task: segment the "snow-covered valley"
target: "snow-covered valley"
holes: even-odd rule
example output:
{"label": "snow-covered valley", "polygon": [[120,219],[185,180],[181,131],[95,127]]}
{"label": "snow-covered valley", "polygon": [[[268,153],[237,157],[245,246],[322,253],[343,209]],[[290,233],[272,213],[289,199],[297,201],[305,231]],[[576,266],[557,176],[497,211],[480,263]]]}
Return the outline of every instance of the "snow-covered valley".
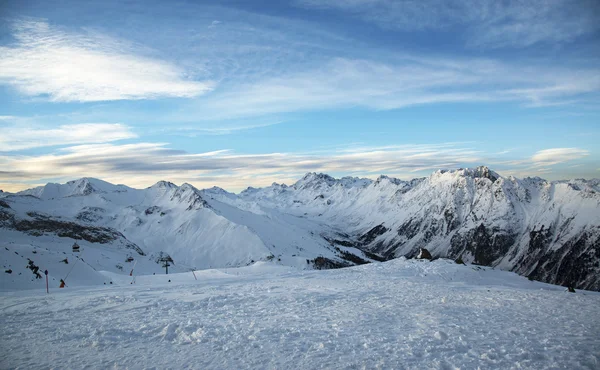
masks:
{"label": "snow-covered valley", "polygon": [[287,368],[393,369],[516,368],[527,369],[596,369],[600,367],[600,293],[581,291],[570,293],[563,287],[530,281],[513,273],[483,267],[459,265],[449,260],[423,261],[400,258],[388,262],[324,271],[304,271],[263,261],[243,268],[196,271],[196,280],[191,272],[163,275],[139,276],[134,285],[128,276],[106,272],[101,275],[114,282],[112,286],[53,289],[46,295],[41,283],[37,290],[2,293],[0,323],[4,331],[0,339],[0,368],[107,368],[282,369]]}

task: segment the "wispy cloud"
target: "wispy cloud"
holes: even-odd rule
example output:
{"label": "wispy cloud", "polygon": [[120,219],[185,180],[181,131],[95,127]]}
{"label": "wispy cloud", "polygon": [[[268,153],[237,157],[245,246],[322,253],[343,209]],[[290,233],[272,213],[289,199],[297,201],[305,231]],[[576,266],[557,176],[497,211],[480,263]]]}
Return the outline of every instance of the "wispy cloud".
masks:
{"label": "wispy cloud", "polygon": [[504,47],[524,47],[543,42],[567,42],[596,31],[600,28],[598,21],[600,7],[595,1],[543,0],[520,1],[516,0],[502,1],[426,0],[422,1],[390,0],[298,0],[294,2],[299,6],[316,9],[335,9],[387,29],[396,29],[408,31],[436,30],[464,28],[470,45],[474,46],[495,48]]}
{"label": "wispy cloud", "polygon": [[531,159],[536,167],[542,167],[551,166],[557,164],[571,161],[584,158],[590,155],[590,152],[587,150],[576,148],[553,148],[539,151],[533,155]]}
{"label": "wispy cloud", "polygon": [[526,47],[540,43],[561,43],[570,42],[584,35],[592,34],[600,29],[598,22],[600,15],[600,7],[596,1],[579,1],[575,2],[567,0],[536,0],[524,1],[512,0],[507,2],[473,2],[468,5],[482,4],[475,15],[474,24],[470,31],[470,45],[480,47],[498,48],[505,47]]}
{"label": "wispy cloud", "polygon": [[593,69],[573,70],[531,65],[513,65],[492,60],[478,59],[466,60],[398,55],[393,64],[362,59],[334,58],[317,68],[301,71],[278,77],[261,79],[252,83],[238,84],[223,92],[217,92],[190,104],[189,110],[207,119],[229,119],[289,112],[359,106],[379,110],[396,109],[414,105],[451,102],[506,101],[516,102],[526,106],[537,106],[577,101],[582,95],[600,91],[600,75]]}
{"label": "wispy cloud", "polygon": [[[220,186],[232,191],[238,191],[248,186],[266,186],[274,182],[292,183],[309,171],[325,172],[330,174],[374,177],[383,174],[409,179],[426,175],[438,169],[451,169],[488,164],[502,174],[522,177],[539,175],[556,179],[555,169],[562,164],[579,160],[589,156],[589,151],[578,148],[555,148],[538,151],[533,155],[510,161],[499,161],[496,154],[474,149],[470,143],[452,143],[375,146],[354,145],[313,152],[246,154],[228,150],[222,150],[200,153],[191,153],[173,149],[166,143],[141,143],[117,145],[108,143],[80,145],[63,148],[49,154],[38,155],[0,156],[0,185],[6,190],[22,189],[47,181],[64,181],[85,176],[96,177],[115,183],[122,183],[135,187],[146,187],[160,180],[167,180],[178,183],[188,182],[200,188]],[[594,170],[584,165],[577,167],[581,176]]]}
{"label": "wispy cloud", "polygon": [[[67,31],[44,22],[24,21],[16,23],[14,35],[17,41],[12,45],[0,47],[0,82],[14,86],[28,96],[46,96],[52,101],[84,101],[170,97],[193,97],[189,99],[165,102],[165,109],[148,111],[147,106],[107,109],[94,107],[75,122],[116,122],[136,120],[144,125],[161,124],[194,126],[190,133],[225,134],[265,124],[254,125],[256,117],[271,122],[291,119],[286,113],[357,107],[379,110],[390,110],[422,104],[465,102],[514,102],[523,106],[536,107],[578,104],[582,101],[596,102],[600,86],[600,76],[597,67],[553,67],[531,60],[507,61],[479,58],[458,58],[447,55],[419,55],[390,50],[378,50],[358,41],[338,38],[314,24],[248,13],[233,13],[218,9],[193,8],[204,16],[202,27],[183,18],[172,30],[164,19],[159,26],[173,33],[165,39],[153,29],[128,30],[133,42],[118,40],[87,30]],[[395,2],[354,0],[343,6],[395,6]],[[423,17],[443,17],[435,12],[452,11],[441,1],[438,7],[426,7],[434,13]],[[175,60],[186,69],[156,58],[156,55],[176,55]],[[160,40],[152,51],[139,45],[144,39]],[[198,82],[190,78],[185,71],[210,81]],[[398,3],[413,7],[415,12],[422,8],[414,3]],[[149,19],[141,18],[136,21],[148,27]],[[177,47],[165,44],[177,38]],[[224,21],[212,22],[219,13]],[[407,16],[415,21],[419,17]]]}
{"label": "wispy cloud", "polygon": [[[508,160],[491,159],[488,164],[502,168],[505,175],[511,175],[519,177],[539,176],[550,177],[554,179],[569,177],[594,177],[590,174],[592,170],[590,163],[580,163],[592,154],[589,150],[580,148],[551,148],[538,151],[531,156],[518,159]],[[573,169],[578,169],[574,173]]]}
{"label": "wispy cloud", "polygon": [[200,95],[212,89],[212,83],[208,81],[201,82],[189,79],[182,69],[165,61],[137,54],[132,45],[89,31],[73,32],[60,29],[42,21],[27,20],[13,23],[13,35],[16,41],[13,45],[0,47],[0,82],[15,87],[21,93],[28,96],[47,96],[50,101],[59,102],[78,101],[83,102],[131,99],[151,99],[161,97],[191,97]]}
{"label": "wispy cloud", "polygon": [[147,130],[147,132],[157,132],[168,135],[193,137],[209,135],[226,135],[239,132],[269,127],[283,123],[285,120],[274,117],[267,119],[262,118],[256,119],[245,119],[241,122],[222,120],[208,121],[204,122],[200,125],[194,125],[184,124],[174,128],[173,127]]}
{"label": "wispy cloud", "polygon": [[480,153],[470,148],[454,144],[412,145],[378,148],[358,148],[354,151],[334,152],[318,154],[287,153],[241,154],[230,151],[221,151],[193,154],[170,149],[166,144],[154,143],[138,143],[121,145],[104,144],[80,145],[62,149],[54,154],[34,156],[0,156],[0,182],[40,183],[44,179],[67,179],[84,176],[99,177],[115,183],[123,183],[133,186],[147,186],[162,179],[178,182],[189,182],[201,187],[217,185],[236,190],[249,185],[260,186],[287,179],[299,177],[309,171],[320,171],[330,173],[357,173],[374,176],[384,173],[406,173],[443,168],[453,168],[477,163],[481,160]]}
{"label": "wispy cloud", "polygon": [[14,151],[40,147],[95,143],[104,143],[138,137],[126,125],[120,124],[98,123],[86,123],[84,124],[61,125],[55,128],[42,127],[4,126],[0,132],[0,152]]}

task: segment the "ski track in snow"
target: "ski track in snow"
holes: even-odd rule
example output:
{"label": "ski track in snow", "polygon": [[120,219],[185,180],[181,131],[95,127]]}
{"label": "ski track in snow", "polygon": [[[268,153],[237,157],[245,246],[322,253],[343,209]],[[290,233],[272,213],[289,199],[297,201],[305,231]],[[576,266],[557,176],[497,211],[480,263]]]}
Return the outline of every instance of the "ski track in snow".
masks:
{"label": "ski track in snow", "polygon": [[529,368],[599,369],[600,362],[600,294],[582,291],[567,293],[563,288],[530,281],[514,274],[491,269],[458,265],[444,259],[432,262],[399,259],[393,261],[329,271],[292,271],[263,264],[240,269],[200,271],[197,282],[190,273],[139,277],[136,285],[129,285],[127,277],[116,279],[114,286],[98,288],[81,287],[51,291],[50,296],[38,291],[4,292],[1,302],[0,368],[113,368],[278,369],[301,368],[382,369]]}

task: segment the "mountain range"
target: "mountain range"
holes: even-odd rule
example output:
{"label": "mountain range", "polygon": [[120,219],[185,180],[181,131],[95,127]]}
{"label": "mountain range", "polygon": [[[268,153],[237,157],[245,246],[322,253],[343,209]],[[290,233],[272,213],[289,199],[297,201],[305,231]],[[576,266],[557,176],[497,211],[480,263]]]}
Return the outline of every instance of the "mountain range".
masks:
{"label": "mountain range", "polygon": [[[350,177],[336,179],[326,174],[308,173],[293,185],[277,184],[262,188],[249,188],[236,195],[217,187],[200,190],[189,184],[177,185],[162,180],[147,189],[136,189],[91,178],[84,178],[61,184],[50,184],[16,193],[0,193],[0,230],[3,264],[6,270],[31,260],[55,266],[60,254],[83,260],[90,274],[105,270],[124,273],[135,267],[140,274],[161,273],[165,256],[172,260],[176,271],[244,266],[263,261],[304,269],[341,267],[402,257],[413,258],[425,247],[433,257],[449,258],[516,272],[535,280],[589,290],[600,291],[600,180],[547,181],[537,177],[521,179],[502,176],[486,167],[446,171],[436,171],[429,176],[408,181],[382,176],[374,180]],[[75,253],[70,246],[76,241],[83,249]]]}

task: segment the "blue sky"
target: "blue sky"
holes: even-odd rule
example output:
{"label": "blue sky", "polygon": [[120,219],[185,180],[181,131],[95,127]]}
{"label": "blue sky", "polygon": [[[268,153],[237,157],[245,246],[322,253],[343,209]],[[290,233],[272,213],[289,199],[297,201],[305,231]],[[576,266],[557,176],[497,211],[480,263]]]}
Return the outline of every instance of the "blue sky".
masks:
{"label": "blue sky", "polygon": [[40,184],[88,176],[137,187],[148,186],[161,179],[204,187],[216,185],[232,191],[279,182],[291,183],[310,170],[329,174],[374,177],[383,174],[406,179],[429,175],[433,170],[486,165],[503,175],[538,176],[549,179],[600,178],[600,4],[596,1],[406,1],[368,0],[214,1],[135,2],[136,1],[4,1],[0,6],[0,189],[14,191]]}

